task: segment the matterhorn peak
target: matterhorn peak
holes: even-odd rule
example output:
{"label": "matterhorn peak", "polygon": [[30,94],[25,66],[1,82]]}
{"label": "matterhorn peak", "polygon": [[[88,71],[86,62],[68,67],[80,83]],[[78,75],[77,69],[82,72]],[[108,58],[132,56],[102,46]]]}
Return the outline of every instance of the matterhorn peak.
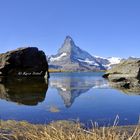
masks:
{"label": "matterhorn peak", "polygon": [[73,37],[70,37],[69,35],[67,36],[66,37],[63,44],[59,50],[58,53],[68,52],[69,54],[72,50],[72,49],[76,47],[76,46],[72,38]]}
{"label": "matterhorn peak", "polygon": [[68,40],[73,40],[71,36],[67,35],[66,38]]}

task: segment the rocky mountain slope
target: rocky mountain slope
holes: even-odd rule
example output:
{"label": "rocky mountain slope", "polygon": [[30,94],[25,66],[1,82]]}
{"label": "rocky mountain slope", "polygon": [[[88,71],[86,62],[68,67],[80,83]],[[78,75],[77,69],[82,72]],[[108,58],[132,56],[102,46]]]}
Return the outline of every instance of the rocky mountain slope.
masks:
{"label": "rocky mountain slope", "polygon": [[105,58],[94,56],[93,56],[87,52],[81,49],[76,45],[75,44],[73,40],[70,36],[67,36],[63,44],[56,55],[53,55],[48,58],[49,67],[50,69],[54,69],[68,71],[92,71],[105,70],[109,68],[113,65],[118,63],[122,60],[119,58],[114,58],[116,57],[109,58]]}

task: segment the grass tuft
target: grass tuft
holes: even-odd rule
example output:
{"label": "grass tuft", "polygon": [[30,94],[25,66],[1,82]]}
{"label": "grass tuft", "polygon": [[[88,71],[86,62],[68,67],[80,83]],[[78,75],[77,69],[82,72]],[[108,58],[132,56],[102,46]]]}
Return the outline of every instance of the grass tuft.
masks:
{"label": "grass tuft", "polygon": [[84,129],[80,123],[79,122],[75,123],[70,121],[62,121],[52,122],[51,124],[47,125],[37,125],[31,124],[27,122],[21,121],[23,122],[12,121],[14,120],[10,120],[8,121],[1,121],[0,130],[0,140],[140,140],[140,125],[134,126],[129,126],[119,127],[114,125],[113,127],[104,127],[98,128],[94,127],[91,129]]}

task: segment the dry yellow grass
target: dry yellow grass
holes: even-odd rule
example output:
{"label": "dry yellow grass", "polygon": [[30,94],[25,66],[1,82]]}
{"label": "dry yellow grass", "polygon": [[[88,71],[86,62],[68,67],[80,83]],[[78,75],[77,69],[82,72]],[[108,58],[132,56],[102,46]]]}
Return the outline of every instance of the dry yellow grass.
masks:
{"label": "dry yellow grass", "polygon": [[67,70],[53,69],[52,69],[47,70],[51,73],[62,73],[67,72],[65,73],[74,72],[105,72],[105,70],[101,70],[91,71],[75,71],[77,70],[73,71],[75,70],[69,71],[71,70]]}
{"label": "dry yellow grass", "polygon": [[130,126],[124,127],[119,127],[115,126],[108,128],[103,127],[101,128],[94,128],[89,130],[83,129],[80,123],[75,123],[67,121],[60,121],[52,123],[48,125],[34,125],[26,122],[8,121],[1,121],[0,134],[0,140],[140,140],[140,126],[134,126],[128,127]]}

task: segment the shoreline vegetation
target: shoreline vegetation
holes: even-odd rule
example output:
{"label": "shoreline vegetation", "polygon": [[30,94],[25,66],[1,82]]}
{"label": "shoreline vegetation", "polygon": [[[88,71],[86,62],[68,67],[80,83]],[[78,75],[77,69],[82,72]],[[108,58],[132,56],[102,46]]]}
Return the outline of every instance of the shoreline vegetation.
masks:
{"label": "shoreline vegetation", "polygon": [[94,71],[73,71],[63,70],[57,69],[59,70],[55,69],[48,69],[48,72],[51,73],[57,73],[61,72],[59,73],[67,72],[65,73],[78,72],[106,72],[106,70]]}
{"label": "shoreline vegetation", "polygon": [[93,124],[93,128],[89,129],[85,129],[82,124],[78,123],[80,122],[67,121],[63,120],[64,121],[59,121],[53,122],[47,125],[31,124],[27,122],[23,121],[19,121],[10,120],[6,121],[1,121],[0,126],[0,139],[3,140],[140,140],[140,125],[134,126],[116,126],[114,122],[114,125],[111,127],[98,127],[97,123]]}

